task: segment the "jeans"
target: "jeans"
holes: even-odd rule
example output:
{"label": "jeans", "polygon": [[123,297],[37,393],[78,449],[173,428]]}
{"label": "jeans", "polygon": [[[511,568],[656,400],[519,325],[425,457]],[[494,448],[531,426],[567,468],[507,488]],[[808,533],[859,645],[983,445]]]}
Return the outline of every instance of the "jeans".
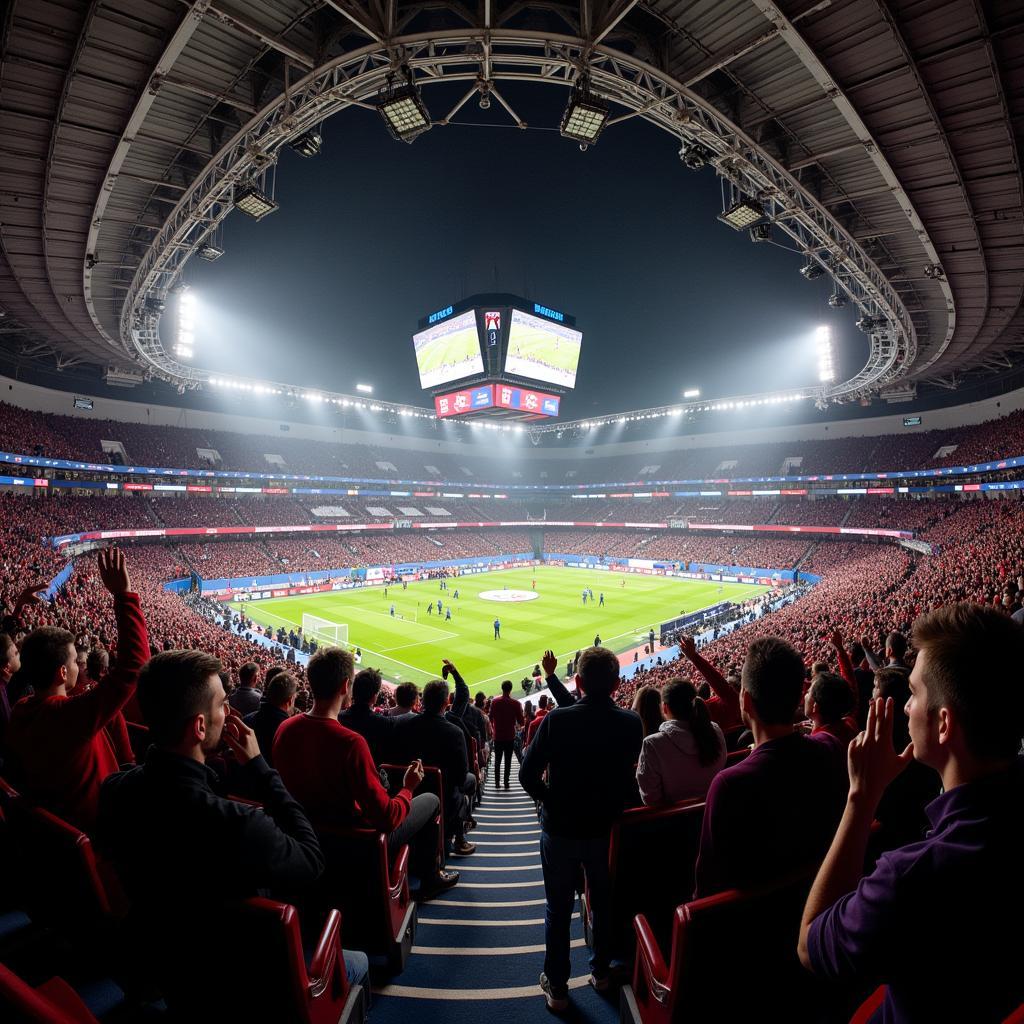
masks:
{"label": "jeans", "polygon": [[545,922],[545,951],[544,970],[556,994],[564,994],[570,975],[570,925],[581,866],[586,874],[591,900],[593,945],[590,960],[591,973],[600,978],[607,977],[610,968],[609,929],[609,879],[608,864],[609,836],[585,839],[561,837],[541,832],[541,856],[546,899]]}
{"label": "jeans", "polygon": [[474,773],[468,771],[462,785],[453,789],[447,802],[445,811],[446,821],[447,840],[453,839],[457,843],[463,841],[465,837],[465,825],[471,816],[472,800],[476,790],[476,777]]}
{"label": "jeans", "polygon": [[349,985],[359,985],[366,987],[368,983],[369,962],[366,954],[360,951],[343,950],[344,965]]}
{"label": "jeans", "polygon": [[495,741],[494,747],[495,752],[494,778],[496,787],[498,787],[501,770],[502,758],[505,762],[504,775],[505,785],[508,785],[514,748],[514,740],[508,740],[506,741]]}
{"label": "jeans", "polygon": [[438,850],[437,829],[434,823],[439,807],[439,801],[436,795],[429,793],[421,793],[413,797],[408,814],[401,824],[388,835],[388,846],[389,860],[393,861],[402,845],[410,844],[410,872],[423,882],[433,879],[437,872],[437,854]]}

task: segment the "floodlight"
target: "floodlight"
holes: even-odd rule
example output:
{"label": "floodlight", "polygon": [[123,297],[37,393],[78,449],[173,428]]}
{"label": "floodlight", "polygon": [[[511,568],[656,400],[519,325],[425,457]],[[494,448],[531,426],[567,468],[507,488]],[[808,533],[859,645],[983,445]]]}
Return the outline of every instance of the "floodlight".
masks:
{"label": "floodlight", "polygon": [[684,391],[682,396],[686,399],[700,398],[700,390],[696,388],[692,388]]}
{"label": "floodlight", "polygon": [[582,74],[574,87],[562,119],[560,130],[562,136],[576,141],[585,146],[595,142],[606,125],[609,115],[609,106],[602,98],[590,92],[589,77]]}
{"label": "floodlight", "polygon": [[409,143],[432,126],[430,116],[422,100],[419,90],[413,82],[411,70],[405,65],[401,70],[406,80],[403,85],[395,85],[393,76],[389,76],[387,83],[383,86],[378,95],[377,108],[393,136],[397,140]]}
{"label": "floodlight", "polygon": [[845,295],[836,290],[829,297],[827,301],[829,306],[833,308],[844,308],[847,304],[848,301]]}
{"label": "floodlight", "polygon": [[289,142],[289,146],[299,155],[305,158],[310,158],[318,155],[321,149],[323,140],[319,132],[315,129],[311,129]]}
{"label": "floodlight", "polygon": [[363,393],[369,394],[373,394],[373,388],[371,385],[360,383],[356,384],[356,390]]}
{"label": "floodlight", "polygon": [[759,220],[763,219],[765,215],[763,205],[755,200],[745,198],[734,203],[717,218],[736,230],[742,230],[749,227]]}
{"label": "floodlight", "polygon": [[233,197],[233,205],[242,213],[257,220],[278,209],[278,204],[264,193],[255,182],[251,182],[235,190]]}
{"label": "floodlight", "polygon": [[708,148],[697,142],[684,142],[679,151],[680,159],[684,166],[692,170],[700,170],[713,158],[713,154]]}
{"label": "floodlight", "polygon": [[215,261],[225,254],[225,250],[218,246],[208,243],[199,247],[196,253],[197,258],[209,262]]}
{"label": "floodlight", "polygon": [[799,273],[807,280],[814,280],[819,278],[825,274],[825,269],[814,259],[808,256],[804,265],[799,268]]}
{"label": "floodlight", "polygon": [[831,332],[828,326],[818,326],[815,332],[815,338],[818,360],[818,377],[820,382],[827,383],[835,380],[835,374],[831,338]]}
{"label": "floodlight", "polygon": [[749,236],[752,242],[759,243],[772,240],[772,226],[770,222],[764,222],[753,225],[749,230]]}

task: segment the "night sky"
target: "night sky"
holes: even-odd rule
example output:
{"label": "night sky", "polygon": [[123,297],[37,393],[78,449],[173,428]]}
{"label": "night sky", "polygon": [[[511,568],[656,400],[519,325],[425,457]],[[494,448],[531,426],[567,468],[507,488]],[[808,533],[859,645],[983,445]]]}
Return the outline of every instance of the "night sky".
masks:
{"label": "night sky", "polygon": [[[436,126],[410,146],[392,140],[376,112],[354,108],[324,123],[322,153],[309,161],[282,149],[275,194],[282,208],[258,223],[233,212],[222,233],[226,255],[212,265],[192,259],[185,276],[200,300],[195,366],[230,373],[352,393],[357,382],[371,382],[379,399],[430,405],[419,386],[411,340],[419,318],[477,291],[512,292],[573,314],[584,335],[576,392],[563,402],[563,416],[577,417],[675,402],[684,388],[694,386],[707,398],[813,384],[818,379],[811,332],[821,322],[832,325],[840,373],[847,376],[863,364],[867,343],[854,327],[855,311],[828,309],[829,279],[807,282],[797,272],[802,258],[771,245],[757,245],[718,221],[721,185],[711,168],[690,172],[678,161],[678,139],[636,118],[612,127],[585,153],[556,132],[567,94],[551,87],[506,84],[499,87],[533,128],[517,131],[497,102],[482,112],[473,98],[455,118],[475,125]],[[466,88],[463,83],[429,88],[423,96],[435,117],[442,117]]]}

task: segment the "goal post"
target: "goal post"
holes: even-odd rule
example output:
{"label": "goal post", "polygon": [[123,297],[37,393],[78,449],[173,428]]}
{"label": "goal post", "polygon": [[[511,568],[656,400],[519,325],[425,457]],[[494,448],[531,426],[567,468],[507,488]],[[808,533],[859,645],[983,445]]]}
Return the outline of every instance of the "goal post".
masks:
{"label": "goal post", "polygon": [[302,629],[304,636],[308,639],[315,639],[319,646],[343,646],[348,645],[348,623],[342,623],[305,613],[302,616]]}

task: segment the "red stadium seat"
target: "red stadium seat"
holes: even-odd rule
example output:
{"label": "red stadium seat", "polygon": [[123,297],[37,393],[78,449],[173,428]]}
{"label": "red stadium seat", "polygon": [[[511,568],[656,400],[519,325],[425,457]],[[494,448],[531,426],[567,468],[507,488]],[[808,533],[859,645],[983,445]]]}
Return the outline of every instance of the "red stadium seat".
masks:
{"label": "red stadium seat", "polygon": [[870,996],[863,1002],[850,1019],[849,1024],[868,1024],[875,1013],[882,1004],[885,998],[887,986],[881,985],[872,992]]}
{"label": "red stadium seat", "polygon": [[[691,897],[695,886],[694,873],[704,810],[704,801],[687,801],[682,803],[660,808],[636,808],[625,811],[613,827],[609,849],[610,895],[613,957],[631,959],[634,941],[632,923],[635,915],[644,914],[657,935],[668,934],[672,909]],[[582,896],[582,915],[586,941],[591,942],[591,909],[588,889],[585,884]],[[660,868],[652,871],[652,857]]]}
{"label": "red stadium seat", "polygon": [[[438,856],[438,866],[443,867],[446,860],[445,835],[445,792],[440,768],[424,765],[424,780],[418,788],[418,792],[432,793],[438,797],[439,803]],[[389,794],[393,795],[399,790],[408,766],[386,763],[378,767],[387,774]]]}
{"label": "red stadium seat", "polygon": [[0,963],[0,1018],[21,1024],[100,1024],[75,991],[60,978],[55,977],[34,988]]}
{"label": "red stadium seat", "polygon": [[724,767],[728,768],[744,760],[751,752],[749,746],[732,751],[727,754],[727,758]]}
{"label": "red stadium seat", "polygon": [[637,948],[632,985],[624,986],[621,996],[621,1020],[638,1024],[677,1024],[696,1021],[747,1018],[742,1002],[744,993],[757,993],[748,1008],[761,1020],[809,1021],[819,1015],[828,998],[823,985],[802,968],[795,954],[800,918],[811,880],[810,874],[801,874],[771,887],[743,892],[732,890],[683,904],[675,910],[668,960],[646,917],[638,915],[634,922]]}
{"label": "red stadium seat", "polygon": [[393,863],[389,863],[387,837],[382,833],[367,829],[345,829],[316,825],[327,860],[327,868],[319,884],[317,900],[320,906],[341,908],[343,915],[343,942],[346,947],[367,953],[373,967],[388,975],[398,974],[403,970],[414,940],[417,918],[416,904],[410,898],[408,871],[409,847],[403,845]]}

